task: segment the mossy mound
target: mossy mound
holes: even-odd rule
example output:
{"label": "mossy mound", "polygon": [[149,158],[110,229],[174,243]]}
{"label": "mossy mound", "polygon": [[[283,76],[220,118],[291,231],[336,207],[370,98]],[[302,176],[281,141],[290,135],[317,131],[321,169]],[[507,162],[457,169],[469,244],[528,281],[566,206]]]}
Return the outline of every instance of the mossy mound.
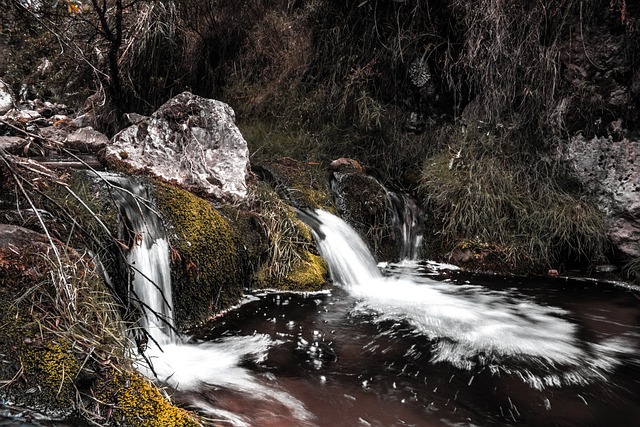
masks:
{"label": "mossy mound", "polygon": [[111,370],[107,376],[108,380],[99,384],[98,397],[102,400],[115,403],[115,410],[112,416],[115,420],[123,421],[132,427],[196,427],[200,425],[188,411],[177,408],[168,401],[153,384],[139,374],[134,372]]}
{"label": "mossy mound", "polygon": [[[102,425],[197,425],[195,419],[163,398],[157,390],[136,392],[137,400],[124,411],[124,403],[107,397],[120,395],[139,385],[130,380],[128,386],[119,381],[119,375],[138,376],[131,371],[131,363],[126,356],[127,344],[119,309],[114,303],[111,295],[98,275],[92,262],[58,241],[51,242],[46,236],[24,228],[0,224],[0,352],[3,356],[3,362],[0,366],[0,397],[17,405],[60,417],[75,417]],[[147,409],[152,407],[162,409],[164,419],[183,419],[191,421],[180,424],[155,423],[157,415]]]}
{"label": "mossy mound", "polygon": [[293,208],[278,197],[277,193],[265,182],[260,182],[257,187],[251,207],[257,214],[268,243],[266,252],[262,254],[253,285],[260,288],[267,288],[302,291],[315,291],[321,289],[327,285],[328,275],[328,268],[323,259],[318,256],[309,228],[298,218]]}
{"label": "mossy mound", "polygon": [[154,190],[154,195],[161,211],[168,221],[172,230],[170,241],[172,248],[172,277],[174,300],[174,319],[179,328],[187,328],[205,320],[213,314],[235,303],[240,299],[243,289],[249,282],[248,272],[245,268],[244,254],[240,252],[234,232],[228,221],[207,201],[177,187],[158,182]]}
{"label": "mossy mound", "polygon": [[287,157],[275,160],[262,162],[258,164],[252,164],[252,170],[263,180],[271,184],[282,198],[297,208],[323,209],[332,212],[336,212],[329,192],[327,172],[316,162],[303,162]]}

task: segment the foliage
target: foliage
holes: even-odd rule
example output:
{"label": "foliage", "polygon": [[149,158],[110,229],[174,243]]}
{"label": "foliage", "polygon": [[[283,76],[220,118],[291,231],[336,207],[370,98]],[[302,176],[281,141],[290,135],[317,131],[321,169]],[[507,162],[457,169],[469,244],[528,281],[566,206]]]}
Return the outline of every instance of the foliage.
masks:
{"label": "foliage", "polygon": [[640,286],[640,257],[635,257],[627,262],[624,267],[623,273],[626,278],[636,285]]}
{"label": "foliage", "polygon": [[451,136],[448,148],[426,160],[423,167],[420,186],[423,201],[438,222],[438,234],[432,242],[437,253],[447,252],[463,242],[477,240],[496,245],[499,255],[508,268],[520,270],[548,268],[566,262],[578,261],[594,263],[602,259],[606,247],[603,214],[588,201],[577,198],[559,186],[553,174],[543,162],[531,164],[531,159],[518,150],[507,151],[508,147],[493,135],[462,129]]}
{"label": "foliage", "polygon": [[265,182],[259,182],[250,206],[257,214],[268,243],[268,247],[261,267],[255,277],[255,285],[261,288],[268,288],[312,291],[324,287],[328,273],[327,265],[320,257],[313,253],[314,249],[313,239],[307,226],[299,220],[293,208],[280,199],[276,193]]}

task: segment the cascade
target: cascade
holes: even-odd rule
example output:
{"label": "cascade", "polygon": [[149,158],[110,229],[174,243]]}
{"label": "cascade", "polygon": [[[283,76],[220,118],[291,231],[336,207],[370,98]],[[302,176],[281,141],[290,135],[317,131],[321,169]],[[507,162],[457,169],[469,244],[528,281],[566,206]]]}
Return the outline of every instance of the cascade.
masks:
{"label": "cascade", "polygon": [[397,234],[400,260],[414,260],[418,259],[420,246],[423,238],[423,222],[421,218],[422,214],[421,210],[412,198],[403,193],[396,193],[384,187],[391,207],[392,219],[392,223]]}
{"label": "cascade", "polygon": [[[376,186],[383,190],[386,197],[387,204],[386,208],[390,216],[393,238],[396,244],[396,253],[397,257],[400,261],[407,260],[417,260],[423,237],[422,234],[424,226],[423,213],[421,209],[409,195],[402,193],[398,193],[389,189],[373,176],[367,175],[366,178],[371,181],[371,185]],[[335,204],[340,212],[348,212],[349,206],[339,183],[341,174],[336,174],[334,179],[330,182]]]}
{"label": "cascade", "polygon": [[106,173],[101,173],[101,177],[116,186],[112,192],[113,196],[118,204],[123,218],[123,236],[130,236],[128,240],[130,247],[127,260],[133,272],[130,286],[131,300],[136,301],[142,314],[139,322],[141,327],[159,344],[175,341],[177,337],[174,331],[169,246],[162,221],[156,212],[152,209],[147,188],[139,181],[129,177]]}
{"label": "cascade", "polygon": [[[300,402],[286,393],[259,381],[241,364],[249,360],[259,361],[265,358],[268,351],[275,343],[268,335],[260,334],[244,337],[226,337],[215,342],[203,343],[193,343],[186,337],[180,337],[174,330],[169,244],[161,218],[153,208],[147,186],[137,179],[108,173],[101,173],[100,177],[113,185],[111,192],[120,209],[122,218],[122,236],[129,236],[130,248],[127,259],[133,271],[133,278],[131,282],[131,301],[137,301],[142,314],[139,324],[152,338],[141,355],[131,352],[136,369],[150,379],[159,381],[179,391],[224,390],[231,394],[239,392],[250,396],[258,404],[276,404],[284,406],[302,427],[310,415]],[[234,420],[233,415],[219,409],[209,402],[196,399],[190,402],[215,418],[226,418],[234,425],[248,425],[240,419]]]}
{"label": "cascade", "polygon": [[328,264],[335,283],[345,289],[359,301],[355,310],[379,321],[407,322],[418,333],[436,341],[431,357],[432,362],[447,362],[461,369],[470,370],[479,364],[491,366],[507,359],[550,371],[543,378],[527,372],[520,373],[533,387],[542,388],[546,382],[589,382],[613,367],[602,348],[620,348],[621,342],[592,345],[589,349],[579,344],[576,325],[564,317],[565,311],[557,307],[538,304],[533,300],[516,297],[508,290],[498,291],[475,285],[458,285],[426,278],[415,280],[410,275],[387,277],[380,272],[367,246],[357,232],[341,219],[325,211],[316,210],[300,216],[313,230],[321,254]]}

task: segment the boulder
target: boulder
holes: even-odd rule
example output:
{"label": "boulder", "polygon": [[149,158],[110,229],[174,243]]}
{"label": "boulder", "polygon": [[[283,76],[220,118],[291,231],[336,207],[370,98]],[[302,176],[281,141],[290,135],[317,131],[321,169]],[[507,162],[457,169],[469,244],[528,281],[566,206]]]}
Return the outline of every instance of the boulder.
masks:
{"label": "boulder", "polygon": [[105,157],[109,164],[131,171],[149,172],[159,177],[193,190],[206,192],[220,198],[243,199],[248,194],[246,181],[249,171],[249,155],[247,144],[234,123],[235,114],[231,107],[219,101],[200,97],[186,91],[169,100],[149,117],[138,121],[114,136],[106,149]]}
{"label": "boulder", "polygon": [[624,138],[617,142],[613,137],[596,137],[589,139],[579,135],[570,139],[561,156],[568,166],[570,175],[584,185],[595,197],[599,206],[606,214],[610,240],[621,253],[629,257],[640,257],[640,139]]}
{"label": "boulder", "polygon": [[332,163],[333,174],[331,182],[331,186],[334,197],[334,203],[340,216],[359,232],[369,245],[377,260],[396,260],[398,256],[398,242],[395,235],[391,212],[392,208],[387,191],[376,179],[368,175],[355,165],[359,165],[358,161],[341,159],[338,163]]}
{"label": "boulder", "polygon": [[4,114],[13,108],[14,104],[14,98],[7,84],[0,80],[0,114]]}

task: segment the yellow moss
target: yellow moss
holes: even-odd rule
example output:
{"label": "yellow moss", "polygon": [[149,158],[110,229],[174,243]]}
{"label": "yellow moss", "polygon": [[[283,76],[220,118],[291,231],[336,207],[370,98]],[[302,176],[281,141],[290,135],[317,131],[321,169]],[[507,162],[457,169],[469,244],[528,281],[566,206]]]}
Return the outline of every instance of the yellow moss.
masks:
{"label": "yellow moss", "polygon": [[289,290],[317,290],[326,285],[327,268],[323,260],[309,251],[314,245],[310,230],[297,216],[294,210],[277,196],[274,190],[265,183],[260,183],[258,187],[256,208],[263,224],[269,243],[267,258],[254,279],[256,286]]}
{"label": "yellow moss", "polygon": [[289,275],[285,278],[285,282],[291,284],[294,289],[313,291],[322,289],[326,283],[326,277],[328,272],[326,262],[320,257],[305,250],[305,259],[298,261],[293,267],[293,269]]}
{"label": "yellow moss", "polygon": [[174,235],[171,239],[174,265],[174,293],[181,296],[175,300],[176,319],[186,325],[204,320],[211,314],[211,310],[216,311],[236,302],[242,294],[242,272],[240,268],[240,260],[232,228],[222,215],[208,202],[184,190],[165,184],[157,184],[155,194],[162,212],[173,226]]}
{"label": "yellow moss", "polygon": [[200,425],[189,412],[176,406],[169,401],[147,380],[137,373],[111,371],[110,377],[111,381],[103,393],[103,398],[116,404],[116,418],[124,418],[125,422],[133,427],[187,427]]}
{"label": "yellow moss", "polygon": [[50,388],[50,390],[63,393],[63,391],[70,391],[69,389],[72,385],[75,377],[79,370],[79,364],[73,355],[70,350],[70,346],[65,340],[61,343],[52,343],[47,346],[39,361],[39,366],[41,374],[41,384]]}

